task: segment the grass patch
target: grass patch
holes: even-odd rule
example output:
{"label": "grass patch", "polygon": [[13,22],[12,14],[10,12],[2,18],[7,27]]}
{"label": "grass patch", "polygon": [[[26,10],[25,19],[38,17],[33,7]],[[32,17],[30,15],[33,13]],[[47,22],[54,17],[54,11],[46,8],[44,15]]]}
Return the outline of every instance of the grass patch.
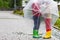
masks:
{"label": "grass patch", "polygon": [[59,12],[59,17],[60,15],[60,10]]}
{"label": "grass patch", "polygon": [[[60,28],[60,17],[57,19],[57,20],[55,24],[55,25],[59,30]],[[59,16],[60,16],[60,11],[59,12]]]}
{"label": "grass patch", "polygon": [[57,20],[55,24],[56,27],[60,28],[60,18],[58,19]]}
{"label": "grass patch", "polygon": [[12,13],[14,14],[22,16],[24,16],[23,10],[16,10]]}

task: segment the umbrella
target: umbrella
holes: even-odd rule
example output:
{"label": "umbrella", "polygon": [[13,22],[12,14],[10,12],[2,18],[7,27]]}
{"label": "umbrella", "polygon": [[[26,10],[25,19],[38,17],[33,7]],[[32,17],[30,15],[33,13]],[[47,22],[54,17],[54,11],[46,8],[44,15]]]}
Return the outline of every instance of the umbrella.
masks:
{"label": "umbrella", "polygon": [[[51,17],[52,17],[52,21],[51,21],[51,24],[53,27],[57,19],[59,18],[59,15],[58,15],[58,5],[57,5],[57,2],[53,1],[53,0],[50,0],[50,1],[48,0],[51,3],[49,4],[48,8],[44,8],[44,7],[43,8],[41,8],[41,11],[42,13],[51,13],[52,16]],[[33,1],[35,2],[35,1],[37,2],[36,0],[30,0],[29,3],[26,5],[25,8],[23,9],[24,15],[25,18],[32,19],[33,15],[32,15],[32,8],[31,8],[31,5],[32,5]],[[47,6],[45,5],[45,7]],[[45,0],[46,1],[46,0]],[[41,1],[42,2],[42,1]],[[43,8],[44,8],[44,9]],[[46,10],[46,11],[45,11]]]}

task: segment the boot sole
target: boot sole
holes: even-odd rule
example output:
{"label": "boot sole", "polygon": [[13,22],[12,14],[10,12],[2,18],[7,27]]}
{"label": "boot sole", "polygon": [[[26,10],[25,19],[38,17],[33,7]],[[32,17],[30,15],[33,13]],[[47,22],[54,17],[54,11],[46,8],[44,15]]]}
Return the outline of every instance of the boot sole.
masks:
{"label": "boot sole", "polygon": [[43,38],[41,37],[34,37],[33,35],[33,38]]}
{"label": "boot sole", "polygon": [[52,37],[45,38],[44,36],[43,39],[50,39]]}

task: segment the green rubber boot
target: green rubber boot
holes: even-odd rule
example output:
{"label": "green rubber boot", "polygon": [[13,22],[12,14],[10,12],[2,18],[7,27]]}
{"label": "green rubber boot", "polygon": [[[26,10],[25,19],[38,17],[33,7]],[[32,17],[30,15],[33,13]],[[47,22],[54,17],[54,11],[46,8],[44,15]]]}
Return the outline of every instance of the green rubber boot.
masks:
{"label": "green rubber boot", "polygon": [[42,36],[38,34],[38,30],[33,30],[33,38],[41,38]]}

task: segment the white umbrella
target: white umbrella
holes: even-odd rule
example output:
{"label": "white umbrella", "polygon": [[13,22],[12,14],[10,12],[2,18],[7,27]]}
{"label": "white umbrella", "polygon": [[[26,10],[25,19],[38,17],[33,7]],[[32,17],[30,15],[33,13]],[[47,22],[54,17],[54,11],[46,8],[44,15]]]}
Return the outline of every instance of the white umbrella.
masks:
{"label": "white umbrella", "polygon": [[[58,13],[58,9],[57,2],[55,2],[52,0],[43,0],[45,1],[51,2],[50,3],[48,9],[49,10],[43,9],[47,11],[40,10],[44,13],[49,13],[47,12],[51,13],[52,17],[51,25],[54,26],[54,24],[58,18],[59,17]],[[24,12],[24,16],[25,18],[29,18],[32,19],[33,15],[32,14],[32,10],[31,6],[33,2],[37,2],[37,0],[30,0],[30,1],[23,10]],[[44,1],[42,0],[41,0],[42,3]],[[45,6],[46,6],[46,5],[45,4]]]}

